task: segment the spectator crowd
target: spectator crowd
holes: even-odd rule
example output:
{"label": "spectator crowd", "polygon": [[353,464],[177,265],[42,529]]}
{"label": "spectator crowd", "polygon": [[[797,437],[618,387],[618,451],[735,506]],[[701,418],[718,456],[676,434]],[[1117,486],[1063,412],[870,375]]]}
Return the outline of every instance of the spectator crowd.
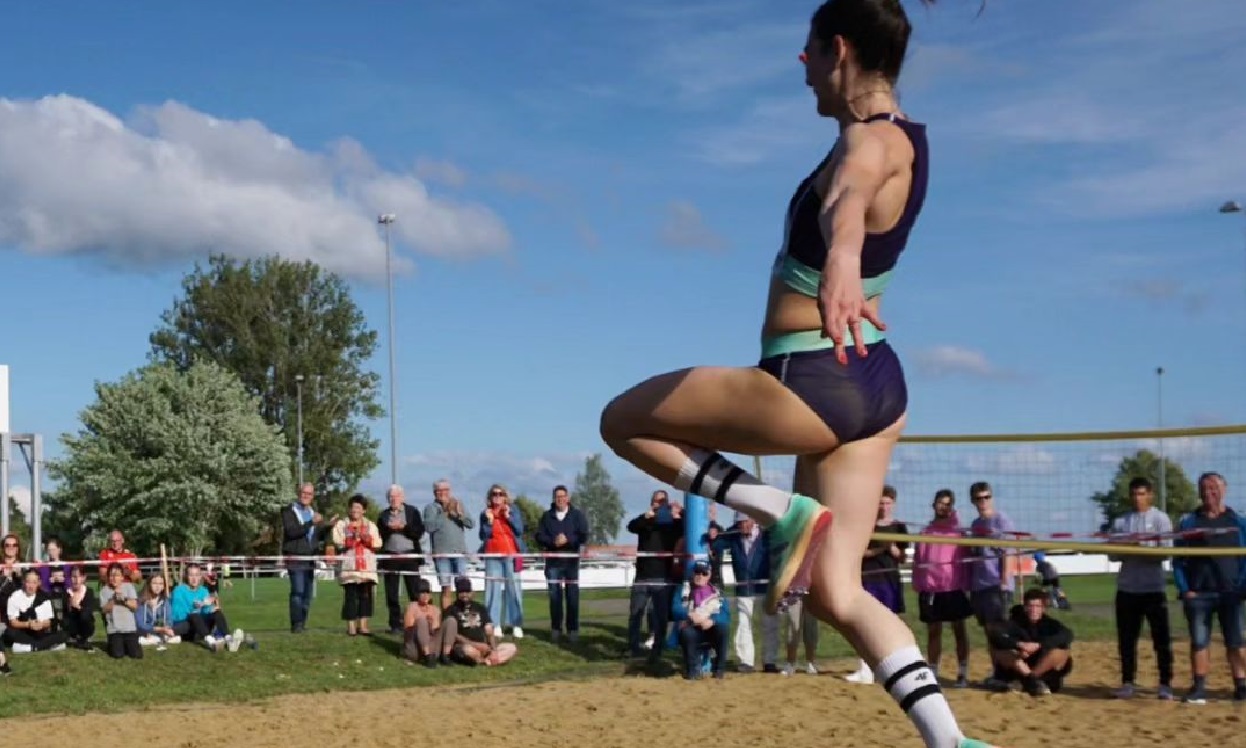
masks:
{"label": "spectator crowd", "polygon": [[[543,556],[552,642],[577,642],[580,635],[580,569],[591,528],[565,486],[557,485],[534,533],[537,549],[526,547],[523,517],[504,485],[491,485],[482,511],[473,518],[443,479],[433,485],[433,500],[421,511],[407,502],[402,486],[391,486],[375,521],[368,518],[369,501],[359,494],[349,500],[345,517],[324,518],[314,507],[315,488],[307,483],[281,512],[282,554],[289,585],[289,629],[295,635],[306,632],[317,565],[327,558],[343,591],[340,616],[348,637],[372,637],[378,585],[383,589],[385,633],[401,637],[400,655],[409,665],[501,666],[517,656],[525,625],[520,574],[532,549]],[[952,489],[937,490],[921,537],[975,538],[973,545],[904,541],[909,528],[895,518],[896,490],[888,485],[879,498],[876,531],[890,539],[871,541],[860,564],[863,587],[898,615],[907,612],[901,568],[909,567],[928,660],[937,675],[942,665],[945,625],[954,635],[955,688],[970,685],[970,621],[982,629],[989,670],[979,683],[988,690],[1007,691],[1016,684],[1035,697],[1059,692],[1073,667],[1074,632],[1050,612],[1072,607],[1052,562],[1034,553],[1040,583],[1014,600],[1022,551],[988,542],[1018,536],[1014,524],[997,506],[991,484],[976,481],[968,490],[975,517],[963,525]],[[719,523],[715,504],[702,543],[709,554],[688,564],[683,507],[658,489],[646,510],[626,523],[637,549],[628,607],[626,656],[656,663],[667,649],[676,650],[686,678],[723,677],[730,659],[740,673],[817,674],[818,622],[799,603],[773,616],[763,609],[770,564],[770,534],[746,516],[736,515],[728,527]],[[212,564],[186,563],[175,578],[163,567],[145,577],[121,530],[111,531],[106,548],[90,563],[66,561],[58,538],[48,538],[39,562],[27,563],[17,535],[4,536],[0,565],[0,674],[12,672],[3,649],[16,653],[74,648],[93,653],[97,633],[102,633],[101,649],[113,658],[142,658],[145,650],[192,642],[214,652],[234,652],[255,642],[241,629],[231,629],[218,593],[222,582]],[[1246,555],[1167,555],[1172,547],[1246,548],[1246,520],[1225,504],[1227,484],[1221,475],[1207,472],[1198,479],[1199,506],[1176,523],[1154,506],[1153,486],[1142,477],[1128,484],[1132,510],[1113,520],[1112,543],[1145,546],[1155,551],[1119,556],[1114,609],[1120,664],[1119,699],[1137,696],[1137,648],[1144,624],[1148,628],[1159,674],[1155,697],[1174,700],[1174,669],[1166,561],[1191,640],[1190,685],[1183,702],[1206,703],[1213,621],[1220,626],[1237,702],[1246,702],[1246,648],[1243,637]],[[474,553],[484,557],[484,596],[477,601],[467,562]],[[870,664],[861,660],[846,680],[862,684],[875,683]],[[734,579],[730,590],[724,582],[723,568],[729,561]],[[432,579],[420,575],[431,557]]]}

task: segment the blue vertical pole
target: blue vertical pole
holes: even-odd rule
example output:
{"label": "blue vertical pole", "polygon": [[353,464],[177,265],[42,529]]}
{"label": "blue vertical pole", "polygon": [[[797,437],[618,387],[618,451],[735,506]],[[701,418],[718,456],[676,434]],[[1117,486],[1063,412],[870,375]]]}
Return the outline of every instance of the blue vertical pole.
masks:
{"label": "blue vertical pole", "polygon": [[696,560],[708,560],[708,548],[705,537],[709,527],[708,510],[709,500],[699,496],[684,492],[684,518],[685,548],[690,557],[685,565],[686,569],[685,578],[690,577],[692,563]]}
{"label": "blue vertical pole", "polygon": [[[684,497],[684,525],[685,551],[688,556],[684,566],[685,580],[690,579],[693,565],[696,561],[703,560],[708,561],[708,546],[705,540],[709,525],[708,509],[709,501],[703,497],[685,492]],[[707,650],[701,663],[701,670],[707,674],[712,668],[712,662]]]}

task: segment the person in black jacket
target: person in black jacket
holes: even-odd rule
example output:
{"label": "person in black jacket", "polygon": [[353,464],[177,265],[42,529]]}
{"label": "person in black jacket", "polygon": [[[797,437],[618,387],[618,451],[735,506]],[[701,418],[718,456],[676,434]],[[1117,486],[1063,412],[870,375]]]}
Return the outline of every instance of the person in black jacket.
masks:
{"label": "person in black jacket", "polygon": [[[417,556],[422,552],[421,541],[424,534],[424,526],[420,511],[405,502],[405,495],[402,486],[392,485],[387,492],[389,506],[378,514],[377,525],[383,545],[378,558],[378,569],[384,578],[384,586],[389,619],[389,633],[400,635],[404,634],[403,620],[405,607],[400,604],[399,589],[401,578],[410,604],[417,596],[418,573],[423,561]],[[417,557],[409,558],[386,559],[386,555],[413,555]]]}
{"label": "person in black jacket", "polygon": [[652,603],[649,620],[654,643],[649,655],[650,662],[655,662],[660,658],[665,642],[672,601],[672,577],[675,566],[674,554],[684,536],[682,509],[679,503],[670,503],[666,491],[658,490],[652,494],[650,508],[643,514],[630,521],[626,529],[637,536],[637,558],[635,564],[635,577],[631,591],[629,609],[628,638],[629,655],[633,657],[641,656],[641,624],[644,619],[647,606]]}
{"label": "person in black jacket", "polygon": [[563,634],[565,601],[565,631],[571,642],[577,641],[579,634],[579,579],[580,559],[578,555],[589,539],[589,528],[585,513],[571,505],[571,498],[566,486],[558,485],[552,490],[552,505],[540,518],[535,534],[536,543],[542,551],[560,554],[577,554],[577,557],[551,557],[544,560],[544,571],[548,589],[552,641],[557,642]]}
{"label": "person in black jacket", "polygon": [[326,523],[312,505],[315,497],[315,490],[312,484],[306,483],[300,486],[297,502],[283,508],[281,514],[283,532],[282,555],[296,557],[285,561],[290,583],[289,610],[291,633],[300,633],[304,631],[310,608],[316,561],[310,557],[316,556],[320,543],[320,537],[326,527],[331,527],[337,520],[336,514]]}
{"label": "person in black jacket", "polygon": [[1047,615],[1048,594],[1044,589],[1029,589],[1024,595],[1023,604],[1012,607],[1009,621],[988,626],[988,639],[996,672],[995,679],[1002,682],[1001,691],[1009,681],[1020,680],[1026,691],[1036,697],[1059,691],[1065,678],[1074,667],[1070,649],[1074,639],[1073,631],[1058,620]]}

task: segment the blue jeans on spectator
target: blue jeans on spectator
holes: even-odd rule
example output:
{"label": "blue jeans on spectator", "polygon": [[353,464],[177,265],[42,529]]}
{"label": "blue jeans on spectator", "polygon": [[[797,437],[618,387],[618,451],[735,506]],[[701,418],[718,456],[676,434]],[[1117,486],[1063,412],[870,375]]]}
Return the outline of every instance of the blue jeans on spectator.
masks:
{"label": "blue jeans on spectator", "polygon": [[456,578],[467,574],[467,561],[464,556],[450,557],[439,557],[434,557],[434,566],[440,586],[444,589],[452,589]]}
{"label": "blue jeans on spectator", "polygon": [[1243,645],[1243,603],[1240,595],[1232,593],[1199,592],[1194,597],[1183,600],[1183,608],[1188,625],[1192,649],[1196,651],[1209,648],[1210,642],[1212,618],[1214,614],[1219,622],[1226,649],[1240,649]]}
{"label": "blue jeans on spectator", "polygon": [[641,641],[641,632],[647,609],[649,626],[654,639],[653,647],[650,651],[649,660],[655,660],[659,658],[666,644],[671,608],[673,587],[666,578],[639,578],[634,581],[630,592],[628,630],[628,647],[630,656],[637,657],[642,656]]}
{"label": "blue jeans on spectator", "polygon": [[[485,559],[485,604],[495,628],[499,630],[503,625],[513,627],[523,627],[522,591],[516,571],[514,558],[491,557]],[[502,617],[502,607],[505,600],[507,620],[504,624]]]}
{"label": "blue jeans on spectator", "polygon": [[290,583],[289,608],[291,631],[301,631],[305,627],[309,614],[312,596],[312,587],[314,583],[314,568],[311,562],[290,562],[288,566],[288,575]]}
{"label": "blue jeans on spectator", "polygon": [[707,629],[702,629],[693,625],[679,628],[679,636],[685,669],[685,673],[688,678],[695,678],[701,674],[701,647],[707,646],[713,650],[711,669],[713,673],[718,674],[724,671],[728,638],[727,628],[716,624]]}
{"label": "blue jeans on spectator", "polygon": [[570,564],[560,559],[551,559],[546,563],[545,572],[548,588],[551,628],[552,632],[563,632],[565,602],[565,629],[568,634],[579,632],[579,564],[577,560]]}

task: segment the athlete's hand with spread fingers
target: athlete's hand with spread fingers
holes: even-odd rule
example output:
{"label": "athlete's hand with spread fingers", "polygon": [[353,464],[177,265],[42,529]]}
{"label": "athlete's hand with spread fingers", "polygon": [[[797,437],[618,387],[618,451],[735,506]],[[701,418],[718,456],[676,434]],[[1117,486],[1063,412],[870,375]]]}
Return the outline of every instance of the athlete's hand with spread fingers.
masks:
{"label": "athlete's hand with spread fingers", "polygon": [[868,355],[862,329],[862,320],[868,320],[880,330],[887,329],[874,308],[865,299],[861,277],[860,256],[851,254],[830,257],[820,282],[818,304],[822,325],[822,335],[831,339],[835,344],[836,359],[842,366],[847,364],[846,331],[851,335],[856,352],[861,358]]}
{"label": "athlete's hand with spread fingers", "polygon": [[866,234],[866,214],[891,170],[888,166],[886,145],[878,133],[866,123],[847,126],[840,136],[838,159],[832,158],[819,223],[828,251],[820,282],[818,305],[822,323],[822,334],[834,341],[837,361],[842,365],[847,365],[846,332],[852,335],[854,347],[859,356],[866,357],[867,351],[862,333],[862,320],[869,320],[881,330],[885,329],[875,308],[866,302],[861,274],[862,256]]}

